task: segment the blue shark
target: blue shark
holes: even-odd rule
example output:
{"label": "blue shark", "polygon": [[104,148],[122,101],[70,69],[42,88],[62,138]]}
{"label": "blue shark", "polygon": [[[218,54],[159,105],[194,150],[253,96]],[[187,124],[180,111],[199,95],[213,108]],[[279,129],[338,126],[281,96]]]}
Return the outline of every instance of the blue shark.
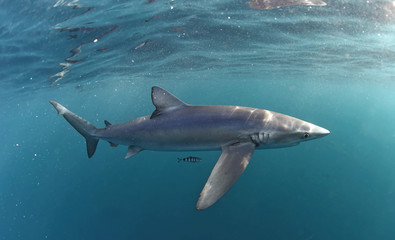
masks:
{"label": "blue shark", "polygon": [[91,123],[75,114],[60,104],[54,101],[49,101],[62,116],[86,139],[88,157],[91,158],[95,152],[99,139],[106,140],[113,146],[121,144],[129,147],[125,158],[129,158],[144,150],[163,151],[195,151],[218,150],[222,152],[205,185],[196,204],[196,210],[202,210],[208,208],[220,199],[233,185],[245,170],[253,154],[256,149],[264,149],[295,146],[302,142],[319,138],[329,134],[328,130],[313,124],[293,117],[267,110],[247,107],[235,106],[203,105],[188,105],[164,89],[152,86],[151,96],[153,104],[156,108],[153,113],[121,124],[112,124],[105,120],[105,128],[97,128]]}

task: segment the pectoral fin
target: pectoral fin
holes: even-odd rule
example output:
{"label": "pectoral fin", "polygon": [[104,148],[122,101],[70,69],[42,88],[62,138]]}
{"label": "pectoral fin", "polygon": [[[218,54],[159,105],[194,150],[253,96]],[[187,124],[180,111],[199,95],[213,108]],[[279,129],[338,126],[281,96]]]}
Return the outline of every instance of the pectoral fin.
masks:
{"label": "pectoral fin", "polygon": [[222,153],[213,170],[201,193],[198,201],[196,207],[197,210],[202,210],[208,208],[224,195],[233,185],[241,175],[247,166],[250,160],[255,149],[255,144],[251,142],[244,142],[222,147]]}

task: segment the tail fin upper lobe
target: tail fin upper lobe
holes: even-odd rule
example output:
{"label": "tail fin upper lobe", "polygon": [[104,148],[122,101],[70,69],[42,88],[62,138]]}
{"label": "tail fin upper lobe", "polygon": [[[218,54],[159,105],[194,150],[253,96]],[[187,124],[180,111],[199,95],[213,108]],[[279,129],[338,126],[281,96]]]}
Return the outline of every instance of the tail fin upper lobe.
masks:
{"label": "tail fin upper lobe", "polygon": [[91,158],[95,152],[99,139],[100,138],[95,137],[94,134],[96,130],[96,127],[88,121],[82,118],[70,111],[66,108],[60,104],[54,101],[50,101],[50,102],[55,108],[58,112],[59,115],[62,115],[86,140],[87,149],[88,157]]}

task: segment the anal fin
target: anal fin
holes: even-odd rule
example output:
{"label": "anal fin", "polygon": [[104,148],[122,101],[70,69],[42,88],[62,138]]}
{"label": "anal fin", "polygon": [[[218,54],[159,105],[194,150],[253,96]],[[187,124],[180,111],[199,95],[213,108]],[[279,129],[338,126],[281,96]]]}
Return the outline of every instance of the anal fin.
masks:
{"label": "anal fin", "polygon": [[201,193],[198,201],[196,207],[197,210],[202,210],[207,208],[214,204],[218,200],[229,190],[238,179],[241,175],[247,166],[250,160],[255,149],[255,144],[251,142],[244,142],[222,147],[222,153],[210,175]]}

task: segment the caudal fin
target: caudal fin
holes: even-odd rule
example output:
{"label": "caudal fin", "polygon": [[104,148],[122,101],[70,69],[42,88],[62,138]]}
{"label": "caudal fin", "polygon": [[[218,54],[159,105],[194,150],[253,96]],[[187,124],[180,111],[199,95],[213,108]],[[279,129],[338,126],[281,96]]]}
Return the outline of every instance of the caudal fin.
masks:
{"label": "caudal fin", "polygon": [[54,106],[60,116],[61,114],[86,140],[87,149],[88,157],[91,158],[95,152],[99,139],[100,138],[95,137],[94,134],[96,130],[96,127],[88,121],[82,118],[70,111],[66,108],[60,104],[54,101],[50,101],[50,103]]}

